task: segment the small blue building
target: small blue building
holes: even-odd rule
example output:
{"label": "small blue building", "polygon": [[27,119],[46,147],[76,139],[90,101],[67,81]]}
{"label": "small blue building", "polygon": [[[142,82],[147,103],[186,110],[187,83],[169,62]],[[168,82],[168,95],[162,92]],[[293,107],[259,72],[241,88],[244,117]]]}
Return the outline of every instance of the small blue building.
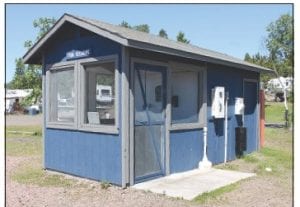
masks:
{"label": "small blue building", "polygon": [[57,22],[23,57],[26,64],[41,64],[43,68],[44,132],[43,142],[44,168],[91,179],[109,182],[123,187],[154,178],[197,168],[203,156],[203,128],[207,126],[207,157],[214,164],[236,159],[236,127],[242,126],[246,128],[246,140],[245,153],[253,152],[259,148],[259,101],[258,97],[260,74],[264,72],[271,73],[269,69],[248,63],[230,56],[188,44],[180,43],[153,35],[90,19],[65,14]]}

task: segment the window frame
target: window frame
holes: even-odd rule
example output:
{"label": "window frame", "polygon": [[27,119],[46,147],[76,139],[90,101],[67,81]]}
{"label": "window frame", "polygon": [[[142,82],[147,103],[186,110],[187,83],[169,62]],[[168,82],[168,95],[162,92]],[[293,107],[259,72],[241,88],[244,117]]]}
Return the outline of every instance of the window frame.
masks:
{"label": "window frame", "polygon": [[[78,62],[79,86],[80,86],[78,91],[79,97],[78,104],[79,102],[78,121],[78,129],[82,131],[95,132],[105,133],[112,134],[118,134],[119,132],[119,76],[118,65],[119,63],[117,55],[110,55],[108,56],[100,56],[100,57],[80,59]],[[85,123],[84,122],[86,102],[86,85],[85,66],[94,65],[103,63],[107,63],[109,62],[114,63],[114,71],[115,97],[114,97],[115,123],[114,125],[106,125],[102,124],[96,125]]]}
{"label": "window frame", "polygon": [[170,109],[170,131],[179,130],[196,129],[200,129],[206,126],[207,122],[206,120],[207,114],[206,115],[207,99],[207,88],[206,90],[207,79],[206,66],[198,66],[190,64],[175,62],[170,62],[170,69],[171,67],[170,74],[170,98],[172,98],[172,82],[173,84],[172,73],[175,70],[181,71],[180,70],[196,72],[198,73],[198,112],[197,110],[198,116],[198,121],[193,123],[172,123],[172,104],[170,99],[171,104]]}
{"label": "window frame", "polygon": [[[76,61],[67,61],[69,62],[64,62],[52,64],[46,66],[46,98],[45,96],[46,104],[46,127],[49,128],[70,129],[76,129],[77,127],[78,118],[77,113],[78,109],[77,98],[78,100],[77,89],[77,85],[78,85],[77,81],[78,77],[77,72]],[[69,122],[65,122],[53,121],[50,120],[50,116],[51,110],[50,111],[51,105],[50,97],[51,87],[52,75],[51,73],[55,72],[64,71],[68,69],[69,68],[73,68],[74,74],[74,84],[75,98],[74,108],[75,112],[74,117],[74,121],[73,123]]]}

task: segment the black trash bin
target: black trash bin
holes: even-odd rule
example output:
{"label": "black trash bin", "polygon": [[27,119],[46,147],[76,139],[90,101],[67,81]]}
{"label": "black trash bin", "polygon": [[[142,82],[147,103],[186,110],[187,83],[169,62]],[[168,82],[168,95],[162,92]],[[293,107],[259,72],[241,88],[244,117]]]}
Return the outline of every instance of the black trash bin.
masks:
{"label": "black trash bin", "polygon": [[240,157],[241,156],[243,155],[243,152],[247,150],[247,143],[246,128],[244,127],[237,127],[235,128],[236,138],[236,156]]}

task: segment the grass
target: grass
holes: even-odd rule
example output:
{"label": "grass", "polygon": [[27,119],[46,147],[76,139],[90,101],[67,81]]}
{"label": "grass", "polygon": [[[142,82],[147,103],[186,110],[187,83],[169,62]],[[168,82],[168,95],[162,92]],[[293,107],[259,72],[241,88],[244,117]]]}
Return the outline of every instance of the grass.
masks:
{"label": "grass", "polygon": [[51,174],[44,171],[40,165],[34,167],[33,163],[41,163],[42,146],[41,139],[42,134],[42,130],[41,126],[6,126],[6,155],[11,156],[20,156],[24,157],[33,156],[39,160],[32,163],[26,163],[16,169],[11,176],[13,180],[23,184],[32,184],[40,186],[70,187],[76,185],[76,181],[72,179],[67,179],[61,175]]}
{"label": "grass", "polygon": [[30,138],[40,136],[42,136],[42,127],[40,126],[6,126],[6,138],[19,138],[20,136],[24,136]]}
{"label": "grass", "polygon": [[[270,174],[279,177],[287,172],[292,170],[292,154],[293,153],[282,150],[265,147],[261,149],[259,153],[264,156],[265,159],[259,163],[258,164],[257,169],[257,173],[263,175]],[[266,172],[265,168],[268,167],[272,169],[272,172]]]}
{"label": "grass", "polygon": [[230,163],[224,163],[226,164],[222,164],[214,166],[214,168],[228,170],[234,170],[232,171],[238,170],[239,166],[238,168],[238,165]]}
{"label": "grass", "polygon": [[36,167],[27,164],[19,168],[13,173],[11,178],[15,181],[16,181],[23,184],[32,184],[37,185],[41,187],[46,187],[50,186],[57,187],[71,187],[77,184],[77,182],[73,179],[67,179],[62,175],[51,174],[46,172],[40,167]]}
{"label": "grass", "polygon": [[[42,147],[41,138],[42,131],[41,127],[37,126],[7,126],[6,129],[6,139],[5,143],[6,147],[6,154],[10,156],[30,156],[41,155],[42,151]],[[31,132],[30,134],[28,133],[21,133],[25,131],[26,132]]]}
{"label": "grass", "polygon": [[[265,117],[266,123],[283,123],[285,122],[284,113],[285,115],[285,110],[284,103],[282,102],[266,102],[265,105]],[[288,103],[289,113],[289,121],[291,121],[292,107],[292,103]]]}
{"label": "grass", "polygon": [[105,189],[105,190],[109,188],[111,185],[110,183],[106,182],[101,182],[101,189]]}
{"label": "grass", "polygon": [[251,163],[255,163],[259,162],[259,158],[256,157],[254,153],[253,154],[249,154],[244,156],[243,158],[245,162]]}
{"label": "grass", "polygon": [[193,199],[194,202],[201,204],[206,203],[210,201],[220,200],[222,194],[223,195],[225,193],[230,192],[236,189],[237,189],[240,184],[238,181],[237,183],[235,183],[222,187],[210,192],[206,192],[200,195]]}
{"label": "grass", "polygon": [[[293,165],[292,160],[292,143],[293,139],[291,130],[283,128],[265,128],[265,147],[256,152],[243,156],[239,159],[228,163],[215,166],[217,168],[222,169],[244,171],[257,173],[257,176],[263,178],[267,177],[276,179],[281,183],[285,183],[284,188],[292,188],[292,169]],[[238,190],[238,185],[233,184],[222,188],[217,189],[217,190],[200,195],[194,199],[198,203],[204,203],[217,201],[224,197],[227,192]],[[273,123],[284,123],[284,113],[285,109],[283,103],[267,103],[266,112],[266,122]],[[289,109],[292,110],[290,102],[289,104]],[[265,169],[270,168],[270,172]],[[239,184],[242,185],[243,181]]]}

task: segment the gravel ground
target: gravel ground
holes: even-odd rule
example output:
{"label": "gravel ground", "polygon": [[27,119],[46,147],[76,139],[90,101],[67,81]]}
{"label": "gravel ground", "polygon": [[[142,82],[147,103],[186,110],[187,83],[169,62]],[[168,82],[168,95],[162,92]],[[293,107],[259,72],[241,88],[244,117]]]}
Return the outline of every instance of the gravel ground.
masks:
{"label": "gravel ground", "polygon": [[284,207],[292,206],[292,194],[291,189],[287,191],[287,183],[280,183],[276,178],[258,177],[243,181],[236,190],[223,194],[222,197],[214,201],[211,201],[204,205],[200,205],[196,203],[155,194],[148,192],[135,190],[130,188],[122,189],[120,187],[112,186],[107,189],[102,189],[99,182],[78,178],[71,176],[67,176],[67,178],[72,178],[85,185],[79,185],[72,188],[68,187],[41,187],[34,185],[21,184],[11,180],[10,175],[20,166],[25,162],[35,162],[39,158],[25,157],[15,157],[7,156],[6,159],[6,197],[7,207],[32,206],[30,207],[41,206],[74,206],[79,207],[92,206],[141,206],[145,207],[160,206],[168,207],[187,206],[214,206],[225,207],[238,206],[251,207],[255,206],[266,207]]}
{"label": "gravel ground", "polygon": [[[85,184],[84,187],[77,186],[72,188],[54,187],[41,187],[34,185],[30,185],[20,184],[10,179],[10,177],[14,170],[20,166],[25,162],[32,162],[37,159],[30,157],[16,157],[6,156],[6,199],[7,207],[29,206],[33,207],[38,206],[74,206],[78,207],[95,206],[143,206],[147,207],[158,206],[195,206],[194,204],[187,201],[168,198],[164,196],[142,191],[138,191],[130,188],[122,189],[120,187],[112,186],[107,189],[102,189],[99,182],[72,177],[80,182],[80,184]],[[68,178],[73,176],[67,176]]]}

